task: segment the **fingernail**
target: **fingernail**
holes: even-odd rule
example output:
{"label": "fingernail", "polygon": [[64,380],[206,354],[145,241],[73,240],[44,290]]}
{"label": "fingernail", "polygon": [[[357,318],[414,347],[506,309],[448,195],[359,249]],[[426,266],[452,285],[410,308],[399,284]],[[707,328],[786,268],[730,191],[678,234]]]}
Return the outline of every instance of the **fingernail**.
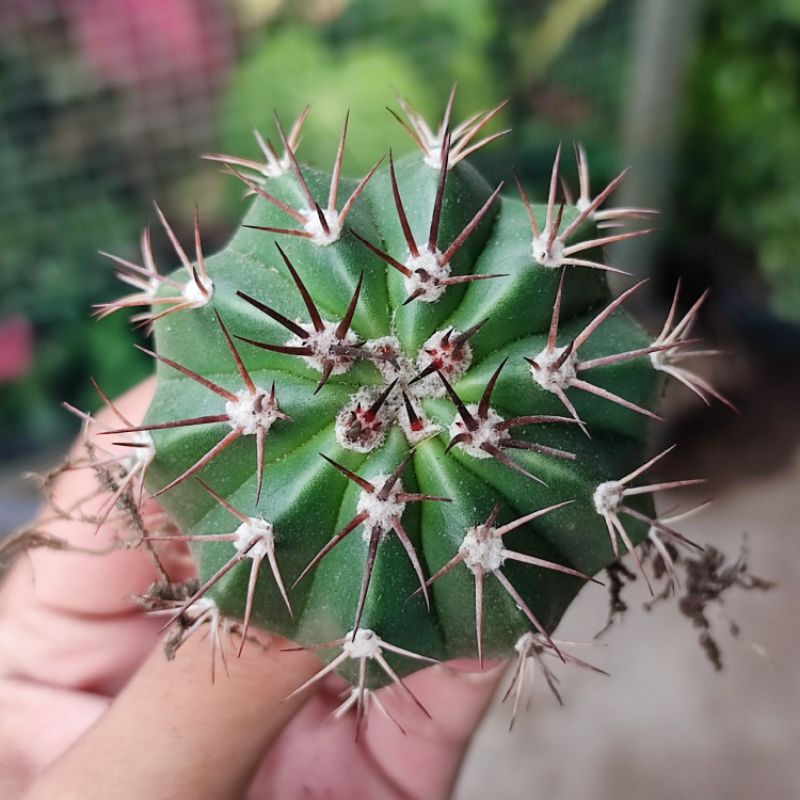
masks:
{"label": "fingernail", "polygon": [[505,669],[507,662],[503,660],[485,661],[481,670],[480,662],[474,659],[458,659],[442,663],[437,667],[451,676],[472,683],[479,684],[494,681]]}

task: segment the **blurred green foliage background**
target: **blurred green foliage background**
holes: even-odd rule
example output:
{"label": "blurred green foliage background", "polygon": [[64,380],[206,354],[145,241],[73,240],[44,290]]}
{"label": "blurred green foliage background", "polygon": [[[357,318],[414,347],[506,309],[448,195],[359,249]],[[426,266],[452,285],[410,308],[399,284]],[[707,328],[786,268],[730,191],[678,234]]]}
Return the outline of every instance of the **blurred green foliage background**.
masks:
{"label": "blurred green foliage background", "polygon": [[773,307],[778,315],[800,323],[800,76],[800,4],[795,0],[778,0],[756,6],[746,0],[711,0],[706,5],[683,99],[675,205],[675,233],[683,242],[716,234],[748,249],[766,284]]}

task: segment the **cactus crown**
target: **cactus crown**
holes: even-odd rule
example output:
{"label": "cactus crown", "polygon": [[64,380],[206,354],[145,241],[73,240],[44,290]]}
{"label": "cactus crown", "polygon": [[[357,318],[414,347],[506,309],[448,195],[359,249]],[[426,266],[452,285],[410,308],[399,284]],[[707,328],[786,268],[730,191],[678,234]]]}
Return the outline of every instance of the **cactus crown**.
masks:
{"label": "cactus crown", "polygon": [[483,131],[502,106],[453,124],[453,91],[440,127],[432,129],[405,99],[401,121],[422,151],[396,160],[391,153],[358,182],[343,178],[347,118],[331,175],[300,165],[295,155],[307,109],[287,136],[276,119],[280,148],[258,137],[265,162],[214,154],[253,196],[242,225],[221,252],[206,258],[196,215],[193,261],[159,210],[159,217],[182,265],[168,277],[158,272],[145,231],[142,265],[111,257],[135,293],[99,308],[100,315],[128,307],[155,332],[159,387],[143,426],[123,420],[113,435],[131,445],[136,466],[130,473],[156,495],[194,550],[201,578],[173,608],[188,630],[226,618],[243,620],[242,645],[251,622],[320,651],[320,655],[355,686],[342,708],[365,713],[371,690],[437,659],[519,655],[519,684],[526,659],[550,655],[574,661],[550,635],[583,583],[612,562],[644,540],[689,542],[654,513],[653,491],[693,483],[646,484],[645,437],[666,375],[680,380],[705,398],[715,392],[681,364],[702,299],[680,320],[674,306],[659,337],[649,337],[623,309],[635,286],[611,300],[602,247],[649,231],[619,227],[651,216],[650,210],[603,207],[625,173],[593,197],[585,153],[576,147],[580,195],[560,197],[560,148],[556,156],[546,204],[534,205],[517,179],[518,197],[500,195],[468,164],[467,156],[495,137]]}

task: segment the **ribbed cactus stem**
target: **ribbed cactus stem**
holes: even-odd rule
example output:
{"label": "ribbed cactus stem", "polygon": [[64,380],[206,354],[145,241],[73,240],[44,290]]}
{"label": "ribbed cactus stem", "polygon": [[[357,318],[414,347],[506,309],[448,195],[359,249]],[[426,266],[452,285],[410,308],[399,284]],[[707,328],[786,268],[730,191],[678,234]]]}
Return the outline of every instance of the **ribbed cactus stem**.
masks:
{"label": "ribbed cactus stem", "polygon": [[592,197],[586,154],[577,148],[580,194],[574,202],[562,185],[560,147],[557,152],[545,205],[534,205],[517,177],[518,197],[501,195],[468,164],[467,155],[501,135],[484,133],[503,106],[454,124],[452,93],[440,126],[432,129],[405,99],[403,123],[423,153],[387,158],[356,182],[345,178],[347,119],[330,176],[300,164],[296,153],[307,110],[287,135],[277,121],[281,152],[259,137],[262,161],[214,154],[247,187],[251,200],[242,224],[219,254],[206,258],[195,216],[195,262],[189,258],[163,214],[158,215],[182,266],[170,276],[157,272],[148,232],[142,238],[143,265],[112,257],[121,276],[136,292],[100,308],[99,314],[130,308],[154,330],[158,386],[144,425],[121,424],[112,434],[134,447],[135,472],[165,508],[196,556],[200,581],[171,611],[189,634],[201,621],[242,620],[242,646],[252,623],[316,649],[329,663],[314,680],[336,669],[354,684],[342,707],[364,715],[376,688],[391,681],[405,691],[401,675],[439,659],[517,657],[515,709],[525,688],[530,663],[548,655],[588,666],[566,652],[551,634],[576,593],[598,572],[631,551],[644,539],[692,544],[655,513],[652,493],[692,485],[696,481],[642,483],[642,474],[661,457],[646,460],[647,433],[666,377],[674,377],[704,398],[720,395],[685,367],[702,298],[679,320],[676,301],[658,338],[649,337],[624,310],[638,283],[611,300],[602,247],[650,232],[639,228],[599,232],[598,226],[627,225],[652,216],[651,210],[605,208],[624,173]]}

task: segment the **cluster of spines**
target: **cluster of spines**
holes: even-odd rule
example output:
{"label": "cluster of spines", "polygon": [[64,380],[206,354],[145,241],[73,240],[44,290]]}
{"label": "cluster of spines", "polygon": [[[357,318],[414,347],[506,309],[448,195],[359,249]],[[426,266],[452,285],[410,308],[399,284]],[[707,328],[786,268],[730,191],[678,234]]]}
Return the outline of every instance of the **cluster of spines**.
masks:
{"label": "cluster of spines", "polygon": [[435,302],[451,286],[505,276],[498,274],[474,274],[453,276],[449,273],[452,260],[484,219],[501,191],[503,184],[498,185],[464,228],[443,252],[439,249],[439,233],[448,174],[448,155],[451,142],[449,132],[445,136],[443,153],[427,242],[421,244],[416,241],[412,232],[400,193],[391,151],[389,155],[390,177],[393,197],[409,255],[407,262],[401,262],[354,231],[353,235],[384,262],[404,276],[408,294],[403,305],[419,300],[428,303]]}
{"label": "cluster of spines", "polygon": [[[150,329],[155,322],[174,313],[207,305],[213,298],[214,286],[207,272],[201,237],[199,214],[196,208],[194,219],[194,241],[196,261],[192,262],[160,208],[155,204],[157,215],[187,275],[186,281],[182,283],[174,278],[160,274],[153,253],[149,228],[145,228],[141,237],[142,265],[105,252],[100,253],[115,263],[115,269],[120,280],[138,291],[95,307],[95,315],[101,319],[121,309],[143,309],[132,316],[131,321]],[[166,294],[160,294],[165,287],[170,291]]]}
{"label": "cluster of spines", "polygon": [[508,104],[507,100],[487,111],[479,112],[459,123],[453,125],[452,118],[458,84],[454,84],[447,102],[443,116],[438,128],[434,131],[421,114],[408,99],[398,94],[396,97],[404,115],[404,119],[392,109],[388,109],[391,114],[409,134],[421,151],[426,164],[437,169],[446,161],[452,167],[478,150],[510,132],[510,129],[505,129],[476,140],[486,127]]}
{"label": "cluster of spines", "polygon": [[290,169],[307,204],[305,208],[297,209],[290,206],[265,189],[260,183],[240,173],[228,163],[227,169],[242,180],[251,191],[273,205],[297,223],[300,228],[292,228],[265,226],[250,226],[262,231],[304,238],[320,246],[327,246],[339,240],[344,232],[346,221],[356,202],[384,159],[379,159],[353,190],[340,209],[339,196],[349,117],[349,112],[345,119],[334,163],[327,202],[324,208],[313,193],[304,175],[291,143],[285,133],[279,118],[275,115],[275,122]]}
{"label": "cluster of spines", "polygon": [[[343,319],[333,323],[324,320],[294,265],[276,242],[279,253],[300,294],[310,318],[310,326],[289,319],[259,299],[240,291],[236,295],[283,326],[293,337],[286,343],[272,343],[231,335],[217,310],[216,317],[244,387],[233,393],[183,365],[155,353],[150,355],[221,397],[226,408],[219,414],[136,427],[122,417],[123,427],[109,431],[123,444],[148,449],[130,472],[139,483],[154,454],[150,431],[222,423],[231,428],[224,438],[156,495],[194,476],[241,435],[255,435],[257,458],[257,499],[261,492],[265,441],[273,423],[291,421],[280,409],[274,383],[268,391],[255,384],[233,340],[301,359],[320,372],[319,392],[330,378],[363,357],[398,374],[369,403],[352,407],[346,429],[356,439],[371,432],[373,445],[380,442],[380,430],[403,415],[408,431],[422,431],[429,425],[415,405],[415,385],[428,380],[428,393],[447,393],[457,410],[447,451],[459,446],[475,457],[489,457],[532,480],[541,481],[504,452],[521,448],[560,458],[575,458],[573,453],[512,437],[514,427],[539,423],[576,424],[589,433],[566,394],[566,388],[579,388],[648,417],[659,418],[651,411],[578,377],[581,371],[649,355],[653,367],[681,381],[706,401],[711,396],[727,401],[698,376],[679,365],[696,339],[689,338],[705,294],[677,321],[677,293],[663,330],[649,347],[583,361],[578,350],[594,332],[641,284],[637,284],[604,308],[568,344],[558,347],[558,326],[566,266],[621,271],[602,263],[581,258],[583,252],[651,232],[649,228],[571,242],[584,221],[608,228],[655,213],[648,209],[600,209],[625,176],[624,171],[592,199],[585,153],[577,147],[579,181],[578,216],[563,226],[564,201],[558,201],[560,147],[555,156],[544,225],[540,227],[522,183],[514,176],[530,220],[532,261],[542,267],[562,270],[545,350],[526,358],[535,382],[560,398],[570,416],[524,416],[505,420],[491,406],[492,392],[506,361],[502,362],[488,381],[478,406],[469,408],[451,385],[478,324],[468,331],[443,330],[426,351],[429,363],[402,370],[400,345],[360,341],[350,330],[362,287],[362,274]],[[361,719],[369,703],[363,666],[369,656],[350,653],[361,638],[375,646],[415,658],[428,658],[396,648],[360,626],[377,549],[390,532],[398,537],[411,561],[427,603],[429,585],[461,563],[474,575],[477,653],[482,661],[482,596],[484,577],[493,574],[536,630],[520,653],[520,667],[548,652],[569,661],[502,572],[502,565],[508,558],[592,581],[590,576],[560,564],[507,550],[502,535],[568,503],[559,503],[495,528],[499,505],[487,519],[465,530],[463,542],[451,560],[427,580],[401,519],[407,502],[430,501],[448,502],[449,498],[403,492],[399,479],[412,454],[391,475],[365,478],[323,455],[329,463],[362,489],[357,513],[309,563],[292,585],[296,585],[344,538],[362,525],[368,545],[367,560],[351,635],[319,648],[342,646],[342,653],[323,671],[327,673],[347,657],[361,659],[359,686],[344,707],[356,706]],[[440,171],[428,239],[422,246],[413,237],[397,181],[393,156],[389,153],[389,174],[396,211],[410,257],[404,264],[352,229],[353,236],[406,278],[407,301],[435,302],[450,284],[505,277],[492,274],[450,276],[449,262],[484,219],[503,186],[498,186],[444,252],[439,249],[439,228],[448,173],[454,164],[503,133],[473,141],[503,105],[451,128],[454,89],[438,132],[433,132],[406,100],[400,103],[408,118],[403,124],[421,148],[426,162]],[[294,219],[300,228],[260,227],[267,231],[306,239],[319,246],[328,246],[343,235],[348,214],[383,159],[371,169],[339,209],[339,191],[347,130],[347,117],[337,151],[327,204],[323,207],[313,195],[295,155],[307,108],[288,136],[276,118],[283,154],[259,137],[265,163],[215,154],[208,157],[222,162],[255,193]],[[147,230],[142,237],[143,266],[112,256],[122,279],[140,291],[97,309],[101,316],[123,308],[163,306],[160,311],[136,313],[135,321],[150,324],[165,315],[209,304],[215,289],[206,271],[197,213],[194,220],[196,265],[191,262],[160,210],[156,211],[187,273],[186,284],[157,273]],[[207,590],[243,560],[252,560],[241,645],[246,641],[259,567],[266,558],[290,615],[292,606],[275,558],[275,532],[268,520],[244,515],[205,484],[201,484],[240,524],[236,531],[180,538],[184,541],[231,541],[236,551],[228,562],[179,605],[173,619],[183,619],[207,600]],[[631,487],[627,484],[658,460],[658,456],[625,477],[598,485],[593,496],[596,512],[605,520],[615,555],[620,556],[618,536],[650,584],[618,514],[627,514],[649,524],[649,539],[661,553],[663,535],[682,544],[693,544],[660,518],[651,518],[623,503],[626,495],[694,485],[696,480]],[[294,210],[264,188],[266,178],[291,171],[308,207]],[[219,624],[219,616],[206,609],[194,619]],[[522,687],[524,674],[518,673],[513,686]],[[245,168],[256,176],[243,175],[236,167]],[[380,417],[390,406],[393,416]],[[176,292],[162,294],[165,285]]]}

